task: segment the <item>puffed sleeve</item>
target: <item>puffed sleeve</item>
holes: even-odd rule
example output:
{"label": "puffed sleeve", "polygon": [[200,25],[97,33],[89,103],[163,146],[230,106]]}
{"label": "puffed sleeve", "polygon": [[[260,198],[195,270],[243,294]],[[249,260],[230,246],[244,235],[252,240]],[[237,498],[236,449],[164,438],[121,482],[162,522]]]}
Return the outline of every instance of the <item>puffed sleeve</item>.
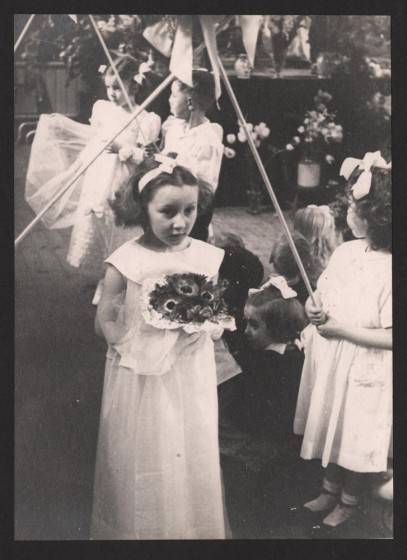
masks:
{"label": "puffed sleeve", "polygon": [[205,145],[200,147],[196,155],[196,170],[198,178],[202,179],[210,184],[214,191],[217,189],[221,164],[223,155],[223,148],[218,145]]}
{"label": "puffed sleeve", "polygon": [[89,121],[92,131],[96,133],[101,129],[104,118],[106,118],[106,112],[110,107],[108,108],[109,102],[103,100],[99,100],[94,103],[92,109],[92,113]]}

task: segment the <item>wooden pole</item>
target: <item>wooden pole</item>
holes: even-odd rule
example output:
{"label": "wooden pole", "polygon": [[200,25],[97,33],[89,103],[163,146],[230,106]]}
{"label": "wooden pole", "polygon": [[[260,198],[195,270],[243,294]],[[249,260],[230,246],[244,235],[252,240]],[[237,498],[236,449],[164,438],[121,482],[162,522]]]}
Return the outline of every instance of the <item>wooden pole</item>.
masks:
{"label": "wooden pole", "polygon": [[282,225],[291,249],[309,294],[315,306],[316,304],[311,285],[293,240],[286,221],[262,162],[250,133],[248,129],[246,121],[241,110],[226,73],[221,61],[218,56],[218,61],[221,75],[225,85],[228,94],[233,105],[239,120],[245,132],[247,140],[263,180]]}
{"label": "wooden pole", "polygon": [[29,19],[23,29],[21,33],[14,46],[14,54],[15,54],[24,37],[34,18],[36,14],[31,14],[30,18]]}

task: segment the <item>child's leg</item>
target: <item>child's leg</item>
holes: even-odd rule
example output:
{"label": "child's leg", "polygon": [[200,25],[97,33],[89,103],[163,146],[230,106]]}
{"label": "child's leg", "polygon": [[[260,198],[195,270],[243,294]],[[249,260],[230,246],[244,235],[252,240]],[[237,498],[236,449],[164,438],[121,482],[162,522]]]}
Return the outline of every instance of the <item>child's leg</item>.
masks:
{"label": "child's leg", "polygon": [[364,484],[366,478],[365,473],[359,473],[347,470],[345,472],[345,483],[341,493],[340,501],[335,508],[323,521],[324,524],[335,527],[354,516],[356,514]]}
{"label": "child's leg", "polygon": [[321,494],[315,499],[306,503],[303,507],[308,509],[313,512],[319,512],[326,511],[334,507],[338,500],[344,480],[345,469],[333,463],[329,463],[326,469]]}

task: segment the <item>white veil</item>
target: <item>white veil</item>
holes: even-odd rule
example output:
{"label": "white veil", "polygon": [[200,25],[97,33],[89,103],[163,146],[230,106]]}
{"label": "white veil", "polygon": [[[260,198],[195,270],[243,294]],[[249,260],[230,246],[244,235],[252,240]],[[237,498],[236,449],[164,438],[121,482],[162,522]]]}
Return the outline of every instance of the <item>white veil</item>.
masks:
{"label": "white veil", "polygon": [[[68,184],[79,170],[85,161],[79,156],[94,135],[90,126],[78,123],[60,114],[44,114],[40,117],[32,146],[26,180],[25,197],[27,202],[37,215],[50,200]],[[65,228],[73,225],[75,211],[77,209],[82,187],[83,174],[78,179],[57,201],[45,214],[42,219],[45,226],[49,228]]]}

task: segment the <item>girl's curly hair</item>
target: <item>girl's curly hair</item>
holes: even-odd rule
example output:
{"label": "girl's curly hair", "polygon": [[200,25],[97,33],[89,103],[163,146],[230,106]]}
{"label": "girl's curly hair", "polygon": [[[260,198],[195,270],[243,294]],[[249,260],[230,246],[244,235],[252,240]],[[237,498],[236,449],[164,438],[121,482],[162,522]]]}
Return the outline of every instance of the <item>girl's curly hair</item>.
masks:
{"label": "girl's curly hair", "polygon": [[[114,199],[109,200],[109,205],[113,210],[115,217],[115,225],[127,228],[140,224],[145,231],[149,227],[148,203],[153,199],[155,192],[164,186],[171,186],[182,187],[183,185],[198,186],[198,215],[204,213],[210,206],[212,202],[214,194],[210,185],[202,180],[198,180],[187,168],[179,165],[175,166],[172,173],[163,172],[146,184],[141,193],[139,191],[139,182],[144,175],[148,172],[159,167],[160,163],[154,160],[154,158],[150,158],[139,165],[135,174],[119,187],[119,189],[115,192]],[[176,155],[172,153],[167,156],[175,159]]]}
{"label": "girl's curly hair", "polygon": [[[366,220],[367,226],[367,236],[369,239],[373,250],[385,249],[392,252],[392,191],[391,170],[378,167],[372,167],[372,180],[369,194],[361,199],[355,200],[352,196],[355,212],[359,218]],[[358,167],[351,175],[349,179],[349,186],[352,187],[362,172]]]}

